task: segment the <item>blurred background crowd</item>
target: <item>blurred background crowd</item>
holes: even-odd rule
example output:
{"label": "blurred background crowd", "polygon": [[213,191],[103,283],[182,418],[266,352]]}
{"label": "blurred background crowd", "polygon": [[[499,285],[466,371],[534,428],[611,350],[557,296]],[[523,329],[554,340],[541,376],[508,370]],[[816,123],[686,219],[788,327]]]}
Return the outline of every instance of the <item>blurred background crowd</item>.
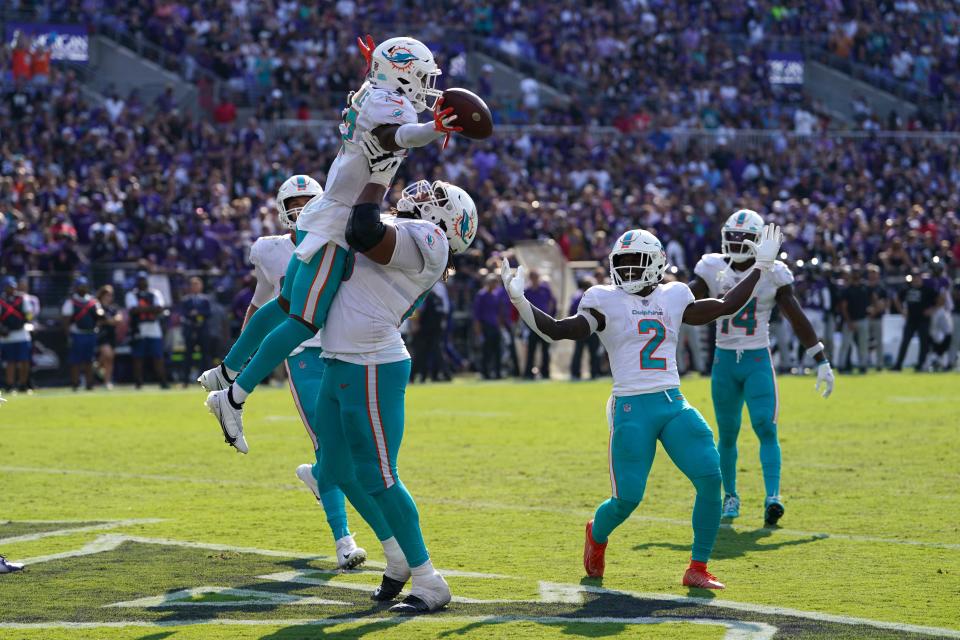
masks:
{"label": "blurred background crowd", "polygon": [[[458,139],[443,153],[438,146],[413,152],[403,166],[392,194],[414,178],[446,179],[468,189],[481,211],[478,239],[408,327],[417,378],[443,379],[463,370],[489,377],[550,375],[549,350],[523,333],[491,273],[497,259],[524,242],[554,242],[568,262],[604,264],[612,241],[625,230],[641,226],[655,232],[667,248],[672,276],[686,281],[700,255],[719,250],[719,226],[734,209],[751,208],[785,227],[784,260],[795,270],[802,304],[820,316],[842,370],[900,366],[899,359],[873,350],[884,341],[869,321],[890,313],[904,314],[904,339],[918,335],[923,369],[956,367],[960,301],[960,138],[950,132],[960,128],[960,109],[942,107],[958,97],[958,5],[947,1],[700,2],[614,1],[597,4],[494,2],[330,2],[319,7],[293,0],[205,0],[194,2],[84,0],[15,1],[7,8],[36,22],[83,22],[94,32],[126,34],[176,55],[179,78],[188,83],[215,76],[216,88],[201,109],[185,109],[171,88],[145,98],[137,89],[91,93],[82,67],[53,62],[45,40],[13,35],[0,52],[0,265],[5,309],[17,302],[25,330],[9,312],[2,345],[17,331],[36,332],[29,361],[62,383],[71,367],[71,383],[169,377],[180,382],[220,353],[238,331],[253,290],[247,252],[256,237],[279,232],[273,200],[280,183],[294,173],[308,173],[322,182],[341,141],[334,121],[364,68],[353,41],[358,33],[385,34],[397,25],[431,43],[450,83],[465,83],[490,101],[499,129],[488,142]],[[806,51],[842,59],[869,77],[922,97],[912,116],[878,112],[866,98],[855,98],[854,119],[841,125],[834,113],[796,86],[766,82],[765,51],[779,42],[797,42]],[[578,346],[573,377],[603,374],[604,360],[595,342]],[[708,370],[708,332],[693,333],[685,367]],[[31,384],[11,347],[3,354],[7,387]],[[789,334],[776,336],[782,370],[802,368]],[[518,92],[500,92],[497,77],[504,63],[523,72]],[[532,284],[561,314],[577,299],[558,300],[548,283]],[[155,323],[162,347],[140,345],[144,322]],[[578,270],[580,287],[605,279],[605,268]],[[97,334],[92,347],[77,356],[74,335]],[[468,66],[468,47],[481,47],[490,62]],[[94,326],[74,315],[93,299]],[[115,375],[112,361],[119,352],[125,362]],[[96,375],[83,369],[96,358]]]}

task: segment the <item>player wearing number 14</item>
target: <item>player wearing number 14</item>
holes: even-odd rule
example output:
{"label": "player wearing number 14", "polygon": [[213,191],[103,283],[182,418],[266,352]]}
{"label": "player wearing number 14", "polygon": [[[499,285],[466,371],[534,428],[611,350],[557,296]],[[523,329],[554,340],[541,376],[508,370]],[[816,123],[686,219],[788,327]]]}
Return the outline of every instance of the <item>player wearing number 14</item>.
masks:
{"label": "player wearing number 14", "polygon": [[598,507],[594,519],[587,523],[583,566],[590,577],[600,577],[604,574],[607,537],[636,509],[644,495],[646,482],[659,439],[670,458],[693,483],[696,493],[693,515],[693,539],[691,562],[683,578],[683,585],[720,590],[725,586],[706,570],[719,527],[721,508],[721,482],[720,461],[711,430],[699,412],[680,393],[676,354],[680,324],[704,325],[745,306],[763,272],[771,270],[780,245],[780,230],[770,224],[757,239],[755,268],[721,298],[696,301],[688,285],[679,282],[661,283],[667,264],[660,240],[645,230],[628,231],[618,239],[610,255],[610,271],[613,285],[592,287],[584,294],[576,315],[558,321],[533,306],[525,299],[523,266],[514,273],[504,260],[500,273],[511,300],[525,323],[548,343],[561,339],[584,340],[596,331],[609,355],[613,377],[613,392],[607,403],[607,418],[610,431],[608,450],[612,496]]}
{"label": "player wearing number 14", "polygon": [[[740,500],[736,487],[737,439],[740,429],[743,405],[746,400],[752,426],[760,441],[760,457],[765,487],[764,522],[774,526],[785,512],[780,495],[781,452],[777,435],[779,401],[776,377],[769,350],[769,321],[771,312],[776,305],[789,321],[808,354],[817,361],[817,388],[824,384],[824,398],[833,391],[833,375],[822,344],[793,294],[793,275],[784,263],[777,261],[761,276],[753,295],[737,312],[718,321],[714,363],[712,373],[712,394],[719,434],[719,451],[725,492],[723,518],[739,517]],[[757,212],[743,209],[731,215],[722,228],[722,254],[711,253],[703,256],[694,269],[696,277],[689,287],[697,298],[714,297],[728,291],[751,272],[756,258],[752,243],[758,241],[765,222]]]}

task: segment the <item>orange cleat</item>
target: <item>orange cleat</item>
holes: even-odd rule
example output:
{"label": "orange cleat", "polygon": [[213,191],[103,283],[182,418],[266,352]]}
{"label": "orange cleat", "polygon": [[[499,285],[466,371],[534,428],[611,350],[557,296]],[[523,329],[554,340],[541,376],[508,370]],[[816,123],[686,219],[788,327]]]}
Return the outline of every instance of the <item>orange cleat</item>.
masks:
{"label": "orange cleat", "polygon": [[589,520],[586,525],[584,552],[583,558],[585,571],[589,577],[598,578],[603,577],[605,566],[605,552],[607,543],[600,544],[594,541],[592,534],[593,520]]}
{"label": "orange cleat", "polygon": [[720,590],[725,588],[725,585],[719,581],[716,577],[707,571],[705,563],[693,563],[693,561],[686,571],[683,577],[682,584],[683,586],[699,588]]}

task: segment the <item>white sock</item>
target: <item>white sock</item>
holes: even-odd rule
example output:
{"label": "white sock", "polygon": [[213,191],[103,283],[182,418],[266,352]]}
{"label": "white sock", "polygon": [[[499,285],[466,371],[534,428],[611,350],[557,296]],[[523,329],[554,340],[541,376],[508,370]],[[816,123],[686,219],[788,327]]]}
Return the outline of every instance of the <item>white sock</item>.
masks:
{"label": "white sock", "polygon": [[347,535],[340,538],[335,541],[336,547],[338,550],[342,547],[346,547],[349,548],[355,546],[355,542],[351,535]]}
{"label": "white sock", "polygon": [[384,572],[386,576],[396,580],[405,580],[409,577],[406,559],[395,537],[391,537],[386,540],[380,541],[387,561],[387,566]]}
{"label": "white sock", "polygon": [[232,398],[235,403],[240,404],[244,403],[247,398],[249,394],[243,389],[238,385],[234,383],[229,388],[230,397]]}
{"label": "white sock", "polygon": [[236,379],[236,378],[240,371],[238,371],[231,369],[224,364],[222,366],[228,377],[231,381]]}
{"label": "white sock", "polygon": [[432,564],[431,560],[428,559],[426,562],[416,567],[411,568],[411,574],[415,577],[425,577],[434,575],[436,571]]}

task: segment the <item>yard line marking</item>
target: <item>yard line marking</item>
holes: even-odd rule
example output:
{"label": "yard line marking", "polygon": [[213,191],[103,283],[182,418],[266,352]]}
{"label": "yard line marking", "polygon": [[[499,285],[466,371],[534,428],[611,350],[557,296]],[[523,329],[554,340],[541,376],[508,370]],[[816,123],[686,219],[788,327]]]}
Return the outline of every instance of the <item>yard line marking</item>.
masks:
{"label": "yard line marking", "polygon": [[[232,479],[221,479],[155,474],[140,474],[79,469],[63,469],[9,466],[0,465],[0,472],[32,473],[76,475],[100,477],[115,477],[172,482],[219,485],[230,485],[285,490],[305,490],[302,485],[263,482]],[[764,528],[758,530],[798,537],[900,545],[960,550],[960,543],[946,543],[907,539],[887,538],[853,534],[807,531],[782,528]],[[429,504],[439,504],[475,508],[517,511],[535,511],[560,514],[575,514],[581,517],[593,515],[593,510],[459,500],[418,498],[418,503]],[[632,514],[629,519],[688,527],[690,520]],[[721,523],[720,528],[736,531],[752,531],[744,527],[738,528],[731,524]]]}
{"label": "yard line marking", "polygon": [[47,468],[12,466],[0,465],[0,472],[21,473],[33,473],[55,475],[72,475],[113,478],[121,478],[167,482],[179,482],[199,484],[228,485],[286,490],[301,490],[303,485],[280,483],[273,483],[234,479],[221,479],[163,474],[143,474],[113,471],[104,471],[81,469]]}
{"label": "yard line marking", "polygon": [[491,615],[487,616],[449,616],[436,615],[381,618],[366,617],[307,619],[267,619],[247,620],[226,618],[115,622],[71,622],[23,623],[0,623],[0,628],[19,629],[85,629],[139,627],[171,627],[208,625],[227,626],[331,626],[345,624],[355,624],[412,625],[438,623],[459,624],[499,624],[515,622],[530,622],[553,625],[592,624],[625,625],[688,624],[724,627],[728,630],[723,640],[770,640],[776,632],[776,628],[764,623],[694,618],[676,619],[645,617],[594,617],[576,618],[556,616]]}
{"label": "yard line marking", "polygon": [[830,622],[849,625],[863,625],[883,629],[929,635],[940,635],[953,638],[960,638],[960,630],[874,620],[850,616],[800,610],[790,608],[702,597],[680,596],[669,594],[649,593],[607,589],[584,585],[583,588],[588,592],[605,594],[626,595],[641,599],[649,599],[708,606],[767,615],[780,615],[803,618],[823,622]]}
{"label": "yard line marking", "polygon": [[4,538],[0,538],[0,544],[8,544],[34,541],[46,538],[70,535],[76,533],[84,533],[96,531],[110,530],[122,527],[144,524],[152,524],[164,522],[164,519],[149,518],[145,519],[133,519],[109,521],[104,523],[80,527],[53,530]]}
{"label": "yard line marking", "polygon": [[[140,598],[133,600],[103,605],[104,608],[152,608],[168,606],[213,607],[250,606],[261,605],[265,606],[288,605],[348,605],[352,603],[309,596],[301,596],[256,590],[209,586],[203,586],[175,591],[158,596]],[[225,601],[191,601],[190,598],[207,594],[228,595],[245,599]]]}
{"label": "yard line marking", "polygon": [[[698,605],[770,615],[792,616],[817,621],[851,625],[863,625],[882,629],[955,638],[960,638],[960,630],[892,622],[805,610],[703,597],[680,596],[672,594],[637,592],[571,584],[566,586],[571,590],[577,588],[592,593],[622,595],[640,599],[648,599]],[[78,550],[25,560],[26,565],[58,559],[92,554],[117,549],[123,542],[131,541],[149,544],[164,544],[213,550],[246,552],[269,556],[293,558],[331,559],[323,556],[312,556],[300,553],[186,541],[171,540],[160,538],[146,538],[116,534],[105,534]],[[31,626],[15,626],[22,624],[35,625],[56,624],[60,623],[0,623],[0,628],[35,628]],[[246,623],[269,624],[262,621],[239,621],[218,620],[201,622],[216,624]],[[335,587],[368,591],[368,586],[337,583]],[[547,618],[542,619],[567,622],[585,620],[577,618]],[[96,623],[62,623],[68,625],[78,625],[89,624],[91,628],[105,625]],[[298,624],[298,621],[286,620],[276,624]],[[171,625],[184,624],[186,621],[170,621]],[[437,620],[450,620],[454,617],[438,617]],[[687,622],[691,620],[678,618],[678,622]],[[405,620],[416,620],[424,617],[413,617]],[[370,622],[370,618],[360,618],[361,621]],[[331,624],[318,620],[315,624]],[[536,621],[542,618],[522,618]],[[612,623],[617,620],[601,619]],[[330,584],[326,580],[319,584]],[[299,572],[282,572],[295,574]],[[336,623],[345,621],[338,619]],[[461,601],[471,601],[465,598]]]}
{"label": "yard line marking", "polygon": [[[763,527],[756,530],[798,537],[808,537],[820,539],[832,539],[853,541],[950,549],[960,549],[960,543],[945,543],[906,539],[886,538],[852,534],[806,531],[783,528],[771,528]],[[580,517],[593,516],[593,510],[554,507],[531,505],[519,505],[491,502],[479,502],[467,500],[445,499],[428,499],[418,498],[416,502],[427,504],[440,504],[485,509],[517,511],[534,511],[561,514],[574,514]],[[628,519],[674,525],[690,528],[690,520],[632,514]],[[742,532],[755,531],[747,527],[737,527],[728,523],[722,523],[719,528]]]}

